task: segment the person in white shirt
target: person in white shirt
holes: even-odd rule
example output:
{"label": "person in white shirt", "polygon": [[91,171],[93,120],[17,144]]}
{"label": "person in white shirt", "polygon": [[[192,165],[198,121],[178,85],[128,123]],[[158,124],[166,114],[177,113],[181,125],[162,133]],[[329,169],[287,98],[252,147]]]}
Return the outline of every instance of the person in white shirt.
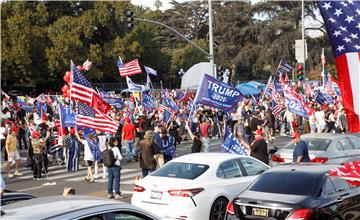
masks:
{"label": "person in white shirt", "polygon": [[326,123],[325,119],[325,115],[324,111],[319,108],[318,109],[315,113],[315,117],[317,122],[317,132],[320,133],[324,133],[325,131]]}
{"label": "person in white shirt", "polygon": [[113,152],[115,160],[115,164],[113,166],[109,167],[108,168],[108,186],[107,184],[108,197],[109,199],[114,198],[113,193],[113,187],[115,191],[115,199],[119,199],[124,198],[121,196],[120,189],[120,184],[121,166],[120,162],[123,157],[122,156],[119,149],[115,146],[117,146],[117,141],[115,137],[111,137],[109,141],[109,147]]}
{"label": "person in white shirt", "polygon": [[[90,183],[94,183],[94,180],[92,168],[94,161],[94,156],[87,140],[81,138],[77,131],[76,132],[75,134],[80,143],[81,142],[84,146],[84,159],[86,163],[87,167],[87,176],[83,179]],[[89,139],[93,139],[95,138],[91,133],[89,136]]]}
{"label": "person in white shirt", "polygon": [[[106,149],[107,141],[107,136],[105,134],[98,131],[97,132],[98,141],[100,151],[102,152]],[[99,161],[95,161],[94,170],[95,168],[94,178],[98,178],[98,169]],[[106,167],[103,163],[102,165],[103,169],[103,174],[102,178],[105,179],[107,178],[107,172]]]}

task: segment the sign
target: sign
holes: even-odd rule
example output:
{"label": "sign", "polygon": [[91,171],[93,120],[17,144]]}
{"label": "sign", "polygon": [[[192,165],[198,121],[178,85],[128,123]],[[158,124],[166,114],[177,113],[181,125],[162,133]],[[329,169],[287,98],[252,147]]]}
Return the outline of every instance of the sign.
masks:
{"label": "sign", "polygon": [[65,128],[66,127],[75,127],[76,125],[76,113],[72,112],[71,111],[69,107],[65,107],[61,105],[59,105],[59,111],[61,127]]}
{"label": "sign", "polygon": [[233,111],[233,110],[242,97],[242,96],[239,90],[232,86],[216,79],[206,74],[204,74],[201,84],[197,92],[194,103],[198,103],[206,105],[223,110],[229,112]]}
{"label": "sign", "polygon": [[223,141],[222,145],[222,149],[226,150],[225,151],[233,154],[248,155],[248,151],[247,150],[234,135],[229,127],[226,127]]}

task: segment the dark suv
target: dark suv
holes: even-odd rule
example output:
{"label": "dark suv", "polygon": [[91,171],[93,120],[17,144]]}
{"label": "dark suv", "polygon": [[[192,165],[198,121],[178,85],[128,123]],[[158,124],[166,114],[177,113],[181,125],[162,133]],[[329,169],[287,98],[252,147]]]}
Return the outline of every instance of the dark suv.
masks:
{"label": "dark suv", "polygon": [[360,220],[360,187],[351,186],[345,181],[337,177],[332,177],[327,175],[328,170],[338,167],[334,165],[302,164],[275,167],[265,172],[244,191],[231,202],[228,203],[226,219],[262,219],[293,220],[297,219],[308,220]]}

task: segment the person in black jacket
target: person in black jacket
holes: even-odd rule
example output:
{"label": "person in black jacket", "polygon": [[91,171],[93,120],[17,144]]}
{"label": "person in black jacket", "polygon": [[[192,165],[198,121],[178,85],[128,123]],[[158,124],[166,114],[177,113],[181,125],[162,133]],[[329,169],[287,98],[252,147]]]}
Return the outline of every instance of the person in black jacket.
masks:
{"label": "person in black jacket", "polygon": [[255,138],[255,139],[250,145],[248,144],[242,139],[240,141],[250,152],[250,156],[251,156],[265,163],[265,164],[269,164],[269,156],[267,148],[267,144],[265,140],[263,139],[262,134],[263,136],[263,131],[259,129],[254,132]]}
{"label": "person in black jacket", "polygon": [[191,153],[197,153],[201,152],[202,148],[202,145],[201,136],[199,132],[200,131],[195,131],[193,134],[188,124],[187,122],[186,124],[186,128],[190,136],[193,141],[191,149]]}

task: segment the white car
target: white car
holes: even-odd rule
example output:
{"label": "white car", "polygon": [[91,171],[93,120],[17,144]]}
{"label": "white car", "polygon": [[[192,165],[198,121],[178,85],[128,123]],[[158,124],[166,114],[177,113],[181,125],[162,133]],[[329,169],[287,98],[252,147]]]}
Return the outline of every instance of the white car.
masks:
{"label": "white car", "polygon": [[134,205],[154,213],[159,216],[166,219],[192,219],[196,220],[215,219],[224,219],[227,203],[234,198],[256,179],[258,175],[269,169],[269,166],[258,160],[252,157],[223,153],[195,153],[179,157],[172,160],[156,171],[137,182],[134,187],[134,191],[131,202]]}

